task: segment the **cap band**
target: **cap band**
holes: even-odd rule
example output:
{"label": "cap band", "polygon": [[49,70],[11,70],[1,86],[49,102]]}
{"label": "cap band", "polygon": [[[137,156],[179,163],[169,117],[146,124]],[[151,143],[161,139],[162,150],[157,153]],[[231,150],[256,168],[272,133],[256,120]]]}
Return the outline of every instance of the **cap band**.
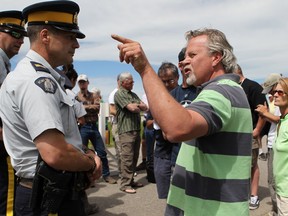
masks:
{"label": "cap band", "polygon": [[2,18],[4,17],[0,18],[0,23],[1,25],[10,24],[19,25],[23,27],[24,27],[25,23],[20,19],[8,17],[9,18]]}
{"label": "cap band", "polygon": [[76,24],[76,26],[78,22],[77,19],[77,13],[74,14],[62,12],[48,11],[37,11],[39,12],[34,12],[28,15],[27,23],[28,22],[44,22],[45,24],[49,24],[49,22],[55,23],[56,22],[67,23],[72,24]]}

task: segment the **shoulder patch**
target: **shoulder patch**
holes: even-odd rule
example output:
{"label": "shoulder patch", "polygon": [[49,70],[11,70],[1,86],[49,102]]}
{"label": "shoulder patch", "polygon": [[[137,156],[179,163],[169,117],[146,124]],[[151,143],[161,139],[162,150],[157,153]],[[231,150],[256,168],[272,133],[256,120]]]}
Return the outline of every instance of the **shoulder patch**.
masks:
{"label": "shoulder patch", "polygon": [[56,91],[58,87],[57,86],[56,82],[50,78],[46,77],[41,77],[34,81],[35,84],[41,88],[44,92],[48,93],[55,94]]}
{"label": "shoulder patch", "polygon": [[32,66],[33,66],[36,71],[40,71],[48,73],[50,73],[49,69],[44,66],[40,63],[39,63],[32,61],[30,62]]}

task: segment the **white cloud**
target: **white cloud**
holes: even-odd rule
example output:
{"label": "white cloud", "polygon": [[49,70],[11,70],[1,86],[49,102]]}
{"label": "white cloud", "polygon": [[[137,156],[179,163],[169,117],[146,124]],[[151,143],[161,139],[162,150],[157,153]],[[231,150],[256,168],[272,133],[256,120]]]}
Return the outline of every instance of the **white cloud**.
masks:
{"label": "white cloud", "polygon": [[[205,27],[217,28],[224,32],[234,48],[235,53],[246,77],[262,81],[270,72],[278,72],[288,76],[287,70],[288,42],[287,38],[288,32],[287,13],[288,1],[278,0],[239,0],[235,1],[223,0],[216,1],[212,0],[179,0],[175,1],[159,0],[123,0],[119,1],[113,0],[77,0],[80,7],[79,22],[80,29],[88,36],[80,42],[81,48],[76,52],[75,61],[99,60],[118,61],[118,51],[116,47],[117,43],[110,38],[111,33],[116,33],[140,42],[152,64],[159,65],[164,60],[176,63],[178,53],[185,43],[184,34],[187,30]],[[26,6],[39,1],[32,0],[23,0],[19,1],[1,0],[0,10],[15,9],[21,10]],[[100,77],[95,73],[96,81],[101,80],[99,86],[103,93],[113,89],[102,83],[110,83],[110,79]],[[26,52],[28,48],[28,40],[22,49],[21,54]]]}

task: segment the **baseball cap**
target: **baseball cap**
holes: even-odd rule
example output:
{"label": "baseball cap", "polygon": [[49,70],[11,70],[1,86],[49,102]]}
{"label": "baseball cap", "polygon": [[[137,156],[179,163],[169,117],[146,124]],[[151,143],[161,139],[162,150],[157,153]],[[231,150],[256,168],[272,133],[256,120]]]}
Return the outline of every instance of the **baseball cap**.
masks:
{"label": "baseball cap", "polygon": [[88,79],[87,75],[83,74],[80,74],[77,79],[77,82],[82,81],[80,80],[85,81],[86,81],[87,83]]}
{"label": "baseball cap", "polygon": [[281,74],[275,73],[271,73],[266,79],[263,84],[263,89],[262,93],[265,94],[269,93],[271,90],[274,84],[275,85],[277,82],[278,84],[279,79],[282,77]]}
{"label": "baseball cap", "polygon": [[185,58],[186,47],[184,47],[184,49],[183,47],[178,55],[178,62],[180,62],[184,60]]}

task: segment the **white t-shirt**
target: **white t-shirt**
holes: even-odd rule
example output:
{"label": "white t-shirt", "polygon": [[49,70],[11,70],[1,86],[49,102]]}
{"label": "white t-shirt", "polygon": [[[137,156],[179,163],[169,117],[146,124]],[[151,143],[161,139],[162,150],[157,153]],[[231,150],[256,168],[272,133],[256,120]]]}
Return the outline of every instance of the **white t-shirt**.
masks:
{"label": "white t-shirt", "polygon": [[[272,122],[271,121],[271,125],[268,133],[267,140],[267,146],[268,148],[272,148],[272,144],[274,143],[275,135],[276,137],[277,124]],[[276,116],[281,116],[281,114],[278,106],[275,106],[274,113],[272,113]]]}
{"label": "white t-shirt", "polygon": [[[114,98],[115,93],[118,91],[118,88],[115,88],[109,95],[108,100],[109,106],[110,104],[115,105]],[[115,125],[117,122],[117,120],[115,116],[111,115],[110,116],[110,122],[114,123]]]}

